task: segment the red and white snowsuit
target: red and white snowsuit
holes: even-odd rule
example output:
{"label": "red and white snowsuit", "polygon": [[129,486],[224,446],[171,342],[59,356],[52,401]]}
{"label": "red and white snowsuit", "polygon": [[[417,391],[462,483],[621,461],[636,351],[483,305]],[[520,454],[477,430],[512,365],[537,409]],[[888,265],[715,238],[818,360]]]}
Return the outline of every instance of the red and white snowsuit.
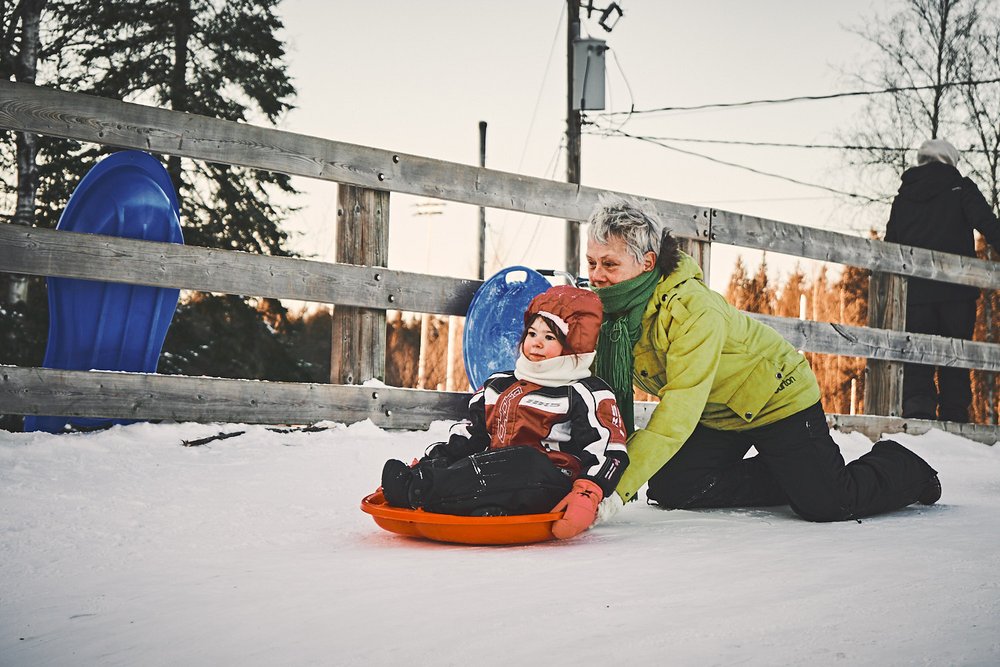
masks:
{"label": "red and white snowsuit", "polygon": [[472,397],[469,404],[469,420],[458,424],[448,443],[433,447],[431,455],[446,455],[451,461],[482,451],[513,446],[531,446],[543,452],[559,467],[569,472],[571,477],[581,476],[595,481],[607,495],[614,489],[628,462],[625,430],[611,389],[600,378],[589,376],[563,385],[546,387],[517,377],[513,371],[494,373]]}

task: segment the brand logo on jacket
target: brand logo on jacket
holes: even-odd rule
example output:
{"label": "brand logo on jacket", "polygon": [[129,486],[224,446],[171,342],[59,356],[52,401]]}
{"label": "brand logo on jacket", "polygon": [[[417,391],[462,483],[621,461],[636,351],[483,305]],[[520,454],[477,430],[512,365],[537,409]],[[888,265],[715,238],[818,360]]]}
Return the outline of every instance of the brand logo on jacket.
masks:
{"label": "brand logo on jacket", "polygon": [[782,381],[777,388],[774,393],[776,394],[780,392],[790,385],[795,382],[795,378],[792,376],[785,376]]}

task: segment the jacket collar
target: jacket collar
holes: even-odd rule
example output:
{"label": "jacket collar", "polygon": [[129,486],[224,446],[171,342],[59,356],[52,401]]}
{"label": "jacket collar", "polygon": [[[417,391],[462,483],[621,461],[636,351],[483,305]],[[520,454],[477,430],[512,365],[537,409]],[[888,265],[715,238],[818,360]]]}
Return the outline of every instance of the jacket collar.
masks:
{"label": "jacket collar", "polygon": [[687,280],[693,278],[703,281],[703,274],[701,268],[691,256],[680,251],[680,259],[676,267],[670,274],[665,276],[661,279],[657,289],[658,292],[672,289]]}

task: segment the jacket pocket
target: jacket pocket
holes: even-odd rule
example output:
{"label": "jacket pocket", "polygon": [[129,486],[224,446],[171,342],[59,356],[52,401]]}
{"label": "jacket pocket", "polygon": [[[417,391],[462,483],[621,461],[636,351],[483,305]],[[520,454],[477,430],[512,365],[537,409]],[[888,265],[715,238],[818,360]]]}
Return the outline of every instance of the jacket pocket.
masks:
{"label": "jacket pocket", "polygon": [[653,349],[639,352],[635,357],[634,364],[635,373],[632,380],[646,392],[656,394],[666,383],[666,372],[663,363],[661,353]]}
{"label": "jacket pocket", "polygon": [[781,367],[774,362],[766,359],[760,359],[743,383],[725,404],[744,420],[748,422],[753,420],[773,395],[776,387],[781,380]]}

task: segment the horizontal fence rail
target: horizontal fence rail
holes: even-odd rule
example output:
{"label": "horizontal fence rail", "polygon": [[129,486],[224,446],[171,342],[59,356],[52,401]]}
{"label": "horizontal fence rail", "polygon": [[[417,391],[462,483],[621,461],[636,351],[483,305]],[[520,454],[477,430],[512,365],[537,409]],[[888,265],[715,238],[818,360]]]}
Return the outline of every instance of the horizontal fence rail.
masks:
{"label": "horizontal fence rail", "polygon": [[967,423],[945,422],[932,420],[910,419],[873,415],[853,415],[827,414],[827,422],[830,427],[846,433],[859,432],[873,440],[881,439],[884,434],[905,433],[913,435],[922,435],[933,429],[945,431],[984,444],[993,445],[1000,441],[1000,431],[997,426]]}
{"label": "horizontal fence rail", "polygon": [[[373,268],[219,250],[0,224],[0,271],[128,283],[246,295],[265,296],[382,309],[391,309],[464,316],[480,281],[432,276]],[[1000,345],[912,333],[755,314],[750,315],[779,331],[786,339],[803,351],[878,359],[1000,371]]]}
{"label": "horizontal fence rail", "polygon": [[[108,145],[269,170],[359,186],[559,218],[586,220],[602,190],[313,137],[278,130],[7,81],[0,81],[0,127]],[[1000,268],[997,263],[863,238],[729,212],[630,195],[653,205],[677,236],[716,242],[907,275],[1000,290]]]}
{"label": "horizontal fence rail", "polygon": [[[76,371],[0,366],[0,405],[10,414],[53,414],[84,417],[109,417],[142,420],[169,420],[181,422],[225,422],[255,424],[312,424],[323,421],[351,423],[368,419],[378,427],[390,429],[425,429],[434,421],[453,418],[466,412],[469,394],[374,386],[292,383],[94,371]],[[873,416],[831,415],[826,416],[831,427],[847,432],[858,431],[875,440],[885,433],[904,432],[919,435],[935,427],[992,446],[998,439],[997,427]],[[645,426],[656,404],[638,401],[635,414],[637,427]]]}
{"label": "horizontal fence rail", "polygon": [[775,329],[793,345],[804,351],[881,360],[996,371],[1000,371],[1000,345],[899,331],[797,319],[753,313],[746,313],[751,317],[760,321]]}
{"label": "horizontal fence rail", "polygon": [[373,267],[366,267],[138,240],[108,236],[0,224],[0,271],[15,273],[108,281],[204,291],[441,314],[465,314],[480,281],[426,275]]}
{"label": "horizontal fence rail", "polygon": [[469,394],[361,385],[333,385],[94,371],[76,371],[0,366],[0,404],[6,413],[156,420],[282,424],[309,424],[326,420],[350,423],[370,419],[379,427],[401,429],[424,429],[433,421],[466,413]]}

